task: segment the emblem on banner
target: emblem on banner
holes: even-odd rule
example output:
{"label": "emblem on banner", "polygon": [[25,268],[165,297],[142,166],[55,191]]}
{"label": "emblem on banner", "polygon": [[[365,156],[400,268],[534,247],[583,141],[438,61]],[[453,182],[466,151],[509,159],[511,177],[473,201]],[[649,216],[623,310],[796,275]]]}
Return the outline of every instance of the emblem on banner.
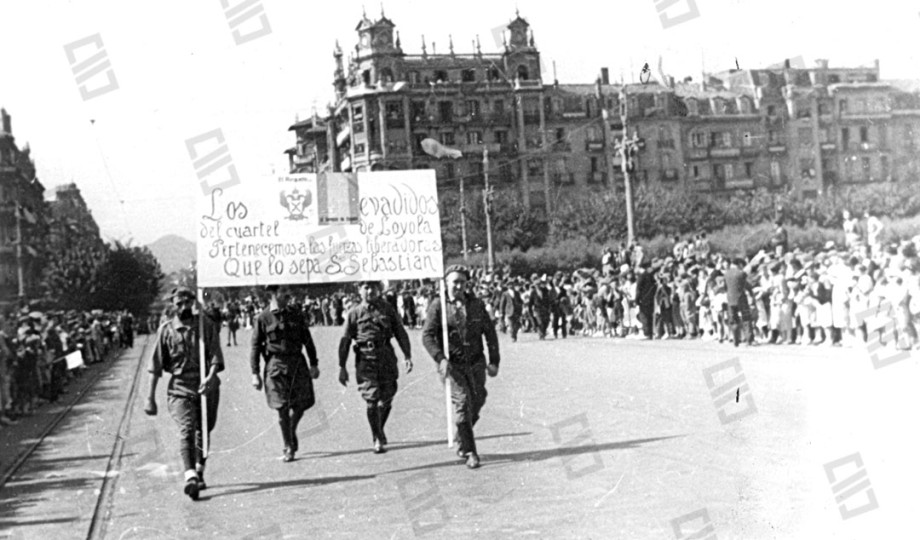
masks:
{"label": "emblem on banner", "polygon": [[295,220],[301,220],[306,219],[305,212],[312,203],[312,194],[310,190],[306,189],[302,192],[295,188],[291,193],[283,190],[280,194],[280,204],[290,213],[286,219]]}

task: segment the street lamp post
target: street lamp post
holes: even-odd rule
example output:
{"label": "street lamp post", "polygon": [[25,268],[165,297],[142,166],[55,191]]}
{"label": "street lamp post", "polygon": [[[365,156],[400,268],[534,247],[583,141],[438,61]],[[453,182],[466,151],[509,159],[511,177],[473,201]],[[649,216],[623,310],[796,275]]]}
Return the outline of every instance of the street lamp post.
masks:
{"label": "street lamp post", "polygon": [[488,266],[490,273],[494,270],[494,257],[493,242],[491,224],[491,213],[492,189],[489,183],[489,165],[488,148],[484,148],[483,153],[483,163],[484,181],[483,200],[486,223],[487,243]]}
{"label": "street lamp post", "polygon": [[640,141],[636,135],[631,139],[627,139],[628,135],[628,105],[626,92],[624,87],[619,94],[620,106],[620,114],[622,126],[622,141],[616,145],[621,158],[621,167],[624,177],[627,218],[627,243],[632,244],[635,239],[635,227],[633,205],[631,180],[629,172],[629,156],[638,150]]}
{"label": "street lamp post", "polygon": [[461,174],[459,182],[460,211],[461,225],[462,253],[464,262],[468,261],[467,237],[466,228],[466,212],[464,190],[464,184],[465,184],[463,175]]}

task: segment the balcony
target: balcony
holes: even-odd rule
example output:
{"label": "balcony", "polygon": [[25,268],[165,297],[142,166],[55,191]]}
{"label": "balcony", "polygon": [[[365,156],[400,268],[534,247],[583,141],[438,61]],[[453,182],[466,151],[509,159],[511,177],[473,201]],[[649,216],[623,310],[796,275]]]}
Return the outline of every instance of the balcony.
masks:
{"label": "balcony", "polygon": [[741,179],[731,179],[725,180],[725,189],[752,189],[754,186],[754,180],[749,178],[743,178]]}
{"label": "balcony", "polygon": [[533,113],[525,112],[523,116],[524,123],[532,125],[540,123],[540,117],[539,113]]}
{"label": "balcony", "polygon": [[669,168],[662,171],[661,177],[662,181],[674,181],[678,180],[678,173],[677,169],[673,168]]}
{"label": "balcony", "polygon": [[762,149],[758,146],[743,146],[741,149],[741,155],[746,156],[754,156],[759,155]]}
{"label": "balcony", "polygon": [[735,157],[739,156],[741,152],[739,148],[729,148],[721,147],[719,148],[714,148],[710,149],[710,156],[714,158],[722,158]]}
{"label": "balcony", "polygon": [[570,185],[575,183],[575,173],[565,172],[567,173],[553,173],[552,178],[554,184],[560,185]]}
{"label": "balcony", "polygon": [[771,153],[782,153],[786,152],[786,145],[784,144],[772,144],[768,145],[768,151]]}
{"label": "balcony", "polygon": [[585,151],[604,151],[604,142],[599,140],[588,140],[585,144]]}
{"label": "balcony", "polygon": [[571,152],[572,148],[570,141],[556,141],[551,144],[551,150],[555,152]]}
{"label": "balcony", "polygon": [[835,151],[836,149],[836,144],[834,143],[821,143],[820,147],[822,151]]}
{"label": "balcony", "polygon": [[708,159],[709,155],[708,149],[702,148],[695,148],[689,150],[688,154],[688,158],[692,160],[703,160]]}
{"label": "balcony", "polygon": [[607,175],[603,172],[599,172],[590,172],[586,174],[586,179],[587,183],[591,184],[595,184],[602,183],[606,184],[607,180]]}
{"label": "balcony", "polygon": [[460,145],[459,149],[466,155],[481,155],[487,149],[492,154],[498,154],[501,150],[501,144],[497,143],[468,143]]}
{"label": "balcony", "polygon": [[587,118],[587,112],[583,110],[579,111],[563,111],[558,115],[563,118],[568,119]]}

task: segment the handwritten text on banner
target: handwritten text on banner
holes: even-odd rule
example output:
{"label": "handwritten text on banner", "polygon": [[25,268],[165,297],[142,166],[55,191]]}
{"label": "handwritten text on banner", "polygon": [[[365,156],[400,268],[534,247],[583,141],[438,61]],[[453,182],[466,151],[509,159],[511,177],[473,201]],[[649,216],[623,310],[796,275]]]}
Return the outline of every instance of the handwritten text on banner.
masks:
{"label": "handwritten text on banner", "polygon": [[434,171],[429,170],[410,170],[361,173],[295,174],[258,182],[245,182],[226,190],[216,189],[200,199],[197,250],[198,285],[203,287],[346,282],[370,279],[412,279],[440,277],[443,273],[439,210]]}

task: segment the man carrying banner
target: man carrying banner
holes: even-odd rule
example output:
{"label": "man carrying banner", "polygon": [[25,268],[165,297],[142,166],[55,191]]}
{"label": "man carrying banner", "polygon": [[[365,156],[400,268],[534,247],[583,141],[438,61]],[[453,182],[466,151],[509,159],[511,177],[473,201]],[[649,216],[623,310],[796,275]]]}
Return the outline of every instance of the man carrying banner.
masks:
{"label": "man carrying banner", "polygon": [[[466,285],[470,275],[465,266],[455,265],[447,269],[445,277],[447,292],[447,324],[449,361],[444,353],[441,298],[433,300],[429,307],[423,331],[423,344],[428,352],[438,364],[438,369],[442,381],[449,379],[451,383],[451,401],[458,442],[458,455],[466,460],[467,468],[478,469],[480,462],[476,447],[473,430],[486,399],[485,376],[486,372],[493,377],[497,375],[500,359],[497,334],[481,300],[466,292]],[[489,360],[487,365],[483,347],[483,338],[487,344]]]}
{"label": "man carrying banner", "polygon": [[[312,380],[318,378],[320,374],[316,349],[306,321],[301,310],[289,305],[290,293],[286,287],[271,285],[266,288],[270,295],[269,305],[254,321],[250,361],[252,373],[252,385],[257,391],[262,389],[263,381],[260,375],[260,360],[265,357],[264,377],[265,389],[268,406],[276,410],[284,444],[283,462],[291,462],[299,448],[296,432],[297,427],[305,412],[316,403]],[[304,348],[309,358],[309,368],[303,354]]]}
{"label": "man carrying banner", "polygon": [[[155,346],[148,368],[150,379],[148,400],[144,411],[149,415],[157,415],[156,390],[158,381],[164,371],[172,374],[167,388],[169,414],[180,429],[180,453],[185,471],[184,493],[196,501],[200,490],[206,487],[204,480],[205,454],[202,441],[200,395],[207,395],[207,428],[209,433],[215,428],[217,418],[220,380],[217,375],[225,367],[220,346],[219,327],[201,312],[196,316],[192,309],[196,298],[190,289],[179,287],[172,291],[172,301],[177,310],[175,316],[162,324],[157,331]],[[207,376],[202,382],[200,366],[199,328],[203,328],[203,336]]]}
{"label": "man carrying banner", "polygon": [[395,309],[380,295],[381,285],[378,281],[365,281],[360,284],[359,290],[362,302],[347,313],[344,332],[339,345],[340,383],[346,387],[349,378],[346,366],[349,348],[354,340],[356,381],[367,406],[367,417],[373,437],[375,453],[385,453],[387,440],[384,430],[397,389],[398,367],[397,358],[390,339],[395,337],[404,355],[407,374],[412,371],[412,366],[410,342],[402,321]]}

